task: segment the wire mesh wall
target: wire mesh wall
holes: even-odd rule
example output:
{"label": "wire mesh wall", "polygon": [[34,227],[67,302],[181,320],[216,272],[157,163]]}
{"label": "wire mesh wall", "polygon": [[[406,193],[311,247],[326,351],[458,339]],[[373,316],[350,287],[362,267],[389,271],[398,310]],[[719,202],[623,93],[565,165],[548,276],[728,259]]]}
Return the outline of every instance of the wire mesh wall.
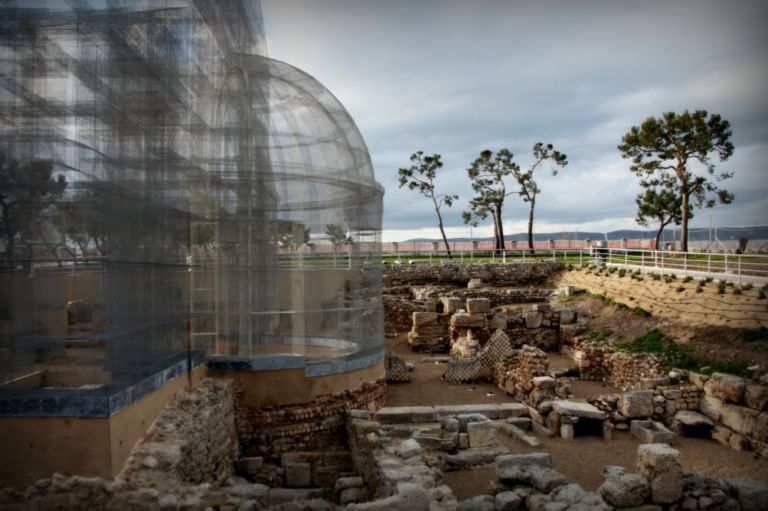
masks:
{"label": "wire mesh wall", "polygon": [[323,360],[382,347],[383,317],[380,296],[380,234],[383,190],[374,178],[366,146],[350,116],[328,90],[298,68],[266,58],[259,3],[234,0],[95,1],[25,2],[0,4],[0,279],[0,380],[8,385],[34,374],[43,385],[99,385],[146,370],[189,351],[201,350],[210,355],[259,356],[286,352]]}

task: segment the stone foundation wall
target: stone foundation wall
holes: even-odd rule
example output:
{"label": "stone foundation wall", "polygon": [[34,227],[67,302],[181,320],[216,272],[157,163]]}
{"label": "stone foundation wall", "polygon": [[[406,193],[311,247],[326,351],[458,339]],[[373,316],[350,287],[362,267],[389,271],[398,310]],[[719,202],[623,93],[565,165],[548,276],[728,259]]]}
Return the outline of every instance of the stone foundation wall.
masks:
{"label": "stone foundation wall", "polygon": [[[344,429],[347,416],[350,410],[357,409],[375,410],[383,406],[385,401],[385,381],[381,380],[375,383],[365,383],[361,389],[350,390],[319,398],[310,403],[292,406],[251,408],[241,405],[238,399],[236,404],[237,430],[241,450],[245,456],[261,456],[275,459],[285,452],[294,451],[310,451],[343,441],[345,437]],[[236,396],[242,390],[235,389]]]}
{"label": "stone foundation wall", "polygon": [[607,375],[605,361],[605,357],[614,353],[615,349],[611,347],[605,346],[594,345],[586,343],[582,343],[577,340],[574,346],[574,360],[579,370],[580,378],[584,380],[600,381],[604,380]]}
{"label": "stone foundation wall", "polygon": [[589,343],[576,338],[574,345],[574,360],[580,372],[580,378],[584,380],[604,381],[623,390],[651,387],[654,382],[666,374],[656,357],[651,354],[618,352],[614,347]]}
{"label": "stone foundation wall", "polygon": [[560,340],[560,311],[552,310],[548,304],[537,304],[532,306],[532,309],[521,314],[507,314],[507,325],[506,332],[512,341],[514,345],[520,346],[524,344],[535,346],[546,351],[553,351],[558,349]]}
{"label": "stone foundation wall", "polygon": [[691,374],[691,381],[703,392],[700,404],[700,411],[716,423],[712,436],[716,440],[738,450],[747,450],[752,449],[768,458],[768,385],[757,383],[732,375],[716,373],[711,376]]}
{"label": "stone foundation wall", "polygon": [[662,377],[665,373],[656,357],[650,354],[633,354],[621,352],[616,352],[606,356],[604,362],[606,373],[605,379],[607,383],[623,390],[642,387],[644,380],[653,380]]}
{"label": "stone foundation wall", "polygon": [[472,265],[455,264],[437,265],[386,265],[383,272],[384,287],[426,284],[450,284],[465,287],[471,279],[479,279],[485,283],[497,287],[515,287],[538,286],[544,285],[555,274],[561,271],[566,267],[561,263],[544,262],[533,264],[494,264]]}
{"label": "stone foundation wall", "polygon": [[232,381],[208,378],[193,389],[184,391],[166,407],[145,436],[141,444],[135,449],[118,478],[139,486],[147,486],[146,480],[155,476],[152,470],[162,468],[163,472],[182,481],[197,484],[204,482],[222,482],[233,473],[234,463],[238,456],[238,442],[236,434],[233,400],[233,386]]}
{"label": "stone foundation wall", "polygon": [[382,297],[383,301],[384,315],[384,325],[385,335],[392,337],[398,333],[408,330],[411,324],[411,319],[414,312],[424,311],[423,303],[413,301],[410,296],[390,295],[384,294]]}

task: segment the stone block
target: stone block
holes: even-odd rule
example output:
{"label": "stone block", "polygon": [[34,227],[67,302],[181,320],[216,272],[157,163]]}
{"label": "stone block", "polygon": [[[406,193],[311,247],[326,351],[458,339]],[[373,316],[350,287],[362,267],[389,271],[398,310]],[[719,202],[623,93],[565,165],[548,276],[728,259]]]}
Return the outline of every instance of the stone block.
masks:
{"label": "stone block", "polygon": [[713,373],[704,386],[704,390],[706,394],[720,399],[726,401],[737,404],[742,402],[746,388],[747,381],[737,376],[721,373]]}
{"label": "stone block", "polygon": [[553,410],[557,413],[563,416],[572,416],[595,420],[605,420],[605,413],[589,403],[573,401],[560,400],[553,402]]}
{"label": "stone block", "polygon": [[311,467],[310,463],[291,463],[283,467],[285,470],[285,482],[287,487],[296,488],[307,487],[311,485]]}
{"label": "stone block", "polygon": [[236,463],[236,467],[239,472],[243,472],[247,474],[255,473],[261,470],[263,466],[263,457],[257,456],[259,457],[244,457],[239,459]]}
{"label": "stone block", "polygon": [[673,444],[676,440],[676,435],[659,422],[651,420],[632,420],[630,426],[630,431],[641,443],[652,444]]}
{"label": "stone block", "polygon": [[654,405],[653,401],[654,395],[652,390],[633,390],[624,393],[620,399],[618,405],[618,411],[624,416],[628,418],[646,418],[652,416],[654,411]]}
{"label": "stone block", "polygon": [[681,410],[675,414],[672,422],[672,426],[676,433],[681,435],[688,431],[696,430],[700,431],[705,430],[709,431],[715,426],[714,422],[706,416],[697,412],[689,410]]}
{"label": "stone block", "polygon": [[[757,438],[760,433],[758,426],[758,422],[759,412],[747,407],[730,404],[723,404],[721,419],[723,424],[736,432],[746,436]],[[765,437],[768,432],[759,436]]]}
{"label": "stone block", "polygon": [[470,448],[488,447],[494,445],[496,441],[496,427],[494,423],[489,421],[484,422],[472,422],[467,425],[467,431],[469,438],[469,444]]}
{"label": "stone block", "polygon": [[560,309],[560,321],[561,325],[565,325],[575,323],[577,316],[577,311],[570,309]]}
{"label": "stone block", "polygon": [[549,453],[531,453],[527,454],[516,454],[501,456],[496,460],[498,470],[516,466],[527,466],[534,465],[542,467],[551,467],[552,465],[551,457]]}
{"label": "stone block", "polygon": [[670,504],[680,499],[683,490],[682,469],[678,451],[665,444],[643,444],[638,447],[637,456],[637,464],[639,473],[649,481],[650,491],[653,502],[657,504]]}
{"label": "stone block", "polygon": [[472,314],[460,312],[452,315],[450,320],[451,326],[458,328],[485,328],[486,322],[485,314]]}
{"label": "stone block", "polygon": [[757,511],[765,509],[766,502],[768,502],[768,484],[764,482],[754,480],[747,478],[735,478],[726,481],[733,489],[736,496],[741,507],[742,511]]}
{"label": "stone block", "polygon": [[468,298],[466,301],[466,309],[468,313],[488,313],[491,309],[490,304],[490,300],[487,298]]}
{"label": "stone block", "polygon": [[749,440],[745,437],[737,433],[733,433],[729,438],[728,445],[733,449],[739,451],[747,451],[751,448]]}
{"label": "stone block", "polygon": [[489,418],[485,414],[477,413],[466,413],[462,414],[456,415],[455,419],[458,421],[458,430],[461,432],[468,432],[468,426],[470,423],[485,422],[490,422]]}
{"label": "stone block", "polygon": [[563,423],[560,427],[560,436],[563,440],[570,441],[574,439],[575,435],[574,424]]}
{"label": "stone block", "polygon": [[547,303],[536,303],[531,306],[531,309],[534,311],[544,312],[548,312],[552,310],[551,304]]}
{"label": "stone block", "polygon": [[407,459],[422,454],[422,449],[421,444],[416,440],[411,438],[403,441],[399,448],[398,453],[401,457]]}
{"label": "stone block", "polygon": [[461,307],[462,302],[460,298],[456,297],[440,297],[440,300],[443,306],[443,314],[453,314],[457,312]]}
{"label": "stone block", "polygon": [[509,454],[510,450],[499,444],[490,447],[482,448],[468,448],[460,451],[455,454],[448,454],[445,458],[446,463],[449,467],[466,468],[483,465],[494,462],[498,458]]}
{"label": "stone block", "polygon": [[512,425],[517,427],[524,431],[531,431],[531,424],[532,420],[528,417],[511,417],[506,419],[506,422]]}
{"label": "stone block", "polygon": [[758,411],[764,411],[768,410],[768,386],[757,384],[748,384],[746,386],[744,400],[749,407]]}
{"label": "stone block", "polygon": [[361,487],[365,486],[365,483],[362,477],[358,476],[354,476],[350,477],[344,477],[338,478],[334,486],[334,490],[338,493],[350,488]]}
{"label": "stone block", "polygon": [[515,511],[523,508],[524,500],[517,492],[511,491],[496,493],[495,502],[495,511]]}
{"label": "stone block", "polygon": [[495,507],[495,500],[493,496],[489,495],[479,495],[460,502],[457,507],[457,511],[494,511]]}
{"label": "stone block", "polygon": [[467,285],[467,289],[479,289],[487,286],[485,284],[481,279],[477,278],[473,278],[468,281]]}
{"label": "stone block", "polygon": [[716,425],[712,430],[711,434],[711,438],[724,445],[729,445],[730,436],[734,433],[728,428],[720,425]]}
{"label": "stone block", "polygon": [[544,389],[554,389],[556,386],[556,382],[554,378],[547,376],[540,376],[532,378],[532,382],[535,388]]}
{"label": "stone block", "polygon": [[506,330],[508,325],[508,316],[503,313],[497,313],[490,319],[489,324],[489,330],[494,331],[499,329]]}
{"label": "stone block", "polygon": [[704,394],[700,400],[700,412],[714,421],[719,421],[721,417],[723,404],[721,400],[715,397]]}
{"label": "stone block", "polygon": [[532,329],[541,327],[543,319],[543,313],[536,311],[526,311],[525,314],[525,319],[526,327]]}
{"label": "stone block", "polygon": [[556,488],[566,485],[568,485],[569,482],[563,474],[551,468],[534,467],[531,471],[530,480],[531,485],[538,490],[544,492],[550,492]]}
{"label": "stone block", "polygon": [[369,490],[365,487],[355,487],[351,488],[348,488],[342,491],[339,496],[339,504],[343,506],[352,503],[363,502],[367,501],[370,497]]}
{"label": "stone block", "polygon": [[413,312],[412,315],[413,326],[437,325],[438,318],[438,314],[434,312]]}
{"label": "stone block", "polygon": [[691,383],[696,386],[697,390],[703,390],[706,383],[709,379],[709,375],[693,372],[688,372],[688,378]]}
{"label": "stone block", "polygon": [[640,475],[628,472],[624,467],[618,466],[606,466],[604,469],[604,483],[596,490],[607,503],[619,508],[633,507],[642,505],[644,501],[649,495],[649,489],[647,480]]}

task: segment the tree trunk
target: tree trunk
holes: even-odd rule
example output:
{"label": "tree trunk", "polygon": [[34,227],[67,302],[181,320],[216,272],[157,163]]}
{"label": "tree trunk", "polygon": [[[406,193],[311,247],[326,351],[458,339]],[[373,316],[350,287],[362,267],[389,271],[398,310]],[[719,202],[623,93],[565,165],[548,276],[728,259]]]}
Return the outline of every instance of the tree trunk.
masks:
{"label": "tree trunk", "polygon": [[501,205],[497,209],[495,216],[495,220],[497,225],[497,231],[498,235],[496,245],[496,250],[505,250],[505,244],[503,228],[501,213]]}
{"label": "tree trunk", "polygon": [[528,240],[529,252],[532,256],[535,252],[534,250],[533,239],[533,224],[535,201],[534,197],[529,203],[528,233]]}
{"label": "tree trunk", "polygon": [[660,224],[659,228],[657,231],[655,238],[655,250],[660,250],[659,245],[661,235],[665,227],[670,222],[666,222],[666,224],[663,220]]}
{"label": "tree trunk", "polygon": [[447,253],[449,259],[452,259],[452,256],[449,244],[443,227],[443,223],[439,208],[436,201],[434,197],[432,198],[438,220],[438,226],[442,236]]}
{"label": "tree trunk", "polygon": [[688,192],[687,188],[681,188],[682,198],[682,211],[681,234],[681,251],[687,254],[688,250],[688,220],[689,198],[690,193]]}

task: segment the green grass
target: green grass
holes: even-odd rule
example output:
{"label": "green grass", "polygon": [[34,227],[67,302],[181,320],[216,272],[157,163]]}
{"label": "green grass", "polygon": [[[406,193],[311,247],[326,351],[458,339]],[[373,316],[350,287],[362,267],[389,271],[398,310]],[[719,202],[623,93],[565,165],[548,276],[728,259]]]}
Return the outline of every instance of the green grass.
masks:
{"label": "green grass", "polygon": [[606,332],[600,331],[590,331],[586,336],[586,341],[591,344],[598,344],[600,345],[609,343],[610,337]]}
{"label": "green grass", "polygon": [[[709,374],[719,372],[743,376],[751,376],[746,363],[722,361],[701,360],[695,359],[687,348],[679,344],[673,339],[666,336],[660,331],[655,328],[627,343],[619,343],[620,348],[633,353],[647,353],[657,355],[662,366],[666,369],[679,369],[700,371]],[[760,336],[761,341],[768,333],[764,331],[756,332],[745,329],[741,335]]]}

